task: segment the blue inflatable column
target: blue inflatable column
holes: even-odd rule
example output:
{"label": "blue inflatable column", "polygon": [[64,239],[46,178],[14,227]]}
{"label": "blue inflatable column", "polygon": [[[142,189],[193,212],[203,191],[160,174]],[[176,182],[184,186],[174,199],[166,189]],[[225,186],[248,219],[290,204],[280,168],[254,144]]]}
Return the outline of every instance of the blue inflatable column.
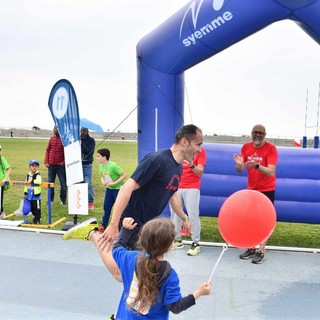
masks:
{"label": "blue inflatable column", "polygon": [[153,69],[143,62],[142,58],[138,58],[138,123],[138,161],[142,160],[145,155],[153,151],[170,147],[174,142],[173,138],[176,132],[184,123],[184,113],[183,109],[184,101],[184,73],[172,75],[163,73]]}

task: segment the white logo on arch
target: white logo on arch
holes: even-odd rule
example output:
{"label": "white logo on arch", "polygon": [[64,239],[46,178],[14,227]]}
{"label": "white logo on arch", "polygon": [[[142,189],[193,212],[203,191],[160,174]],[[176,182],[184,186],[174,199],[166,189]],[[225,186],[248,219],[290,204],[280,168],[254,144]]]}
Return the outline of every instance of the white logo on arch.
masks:
{"label": "white logo on arch", "polygon": [[224,3],[225,0],[213,0],[213,9],[216,11],[218,11],[223,7]]}
{"label": "white logo on arch", "polygon": [[[186,17],[189,11],[191,12],[193,26],[196,30],[197,25],[197,21],[200,10],[204,0],[200,0],[197,6],[196,3],[198,1],[194,0],[196,1],[191,2],[184,15],[181,23],[179,36],[181,37],[182,30],[184,23]],[[212,0],[212,6],[215,11],[219,11],[223,7],[224,3],[225,0]]]}

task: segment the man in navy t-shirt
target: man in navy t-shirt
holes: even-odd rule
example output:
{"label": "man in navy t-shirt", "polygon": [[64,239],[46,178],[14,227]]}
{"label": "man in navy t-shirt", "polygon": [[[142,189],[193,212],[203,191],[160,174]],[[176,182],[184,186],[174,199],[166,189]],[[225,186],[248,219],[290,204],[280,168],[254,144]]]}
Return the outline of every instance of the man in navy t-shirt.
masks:
{"label": "man in navy t-shirt", "polygon": [[136,242],[138,238],[138,233],[141,227],[148,221],[160,215],[168,202],[174,211],[181,219],[184,227],[189,235],[191,232],[191,226],[182,208],[177,192],[182,171],[181,163],[186,160],[191,166],[194,155],[200,152],[203,141],[203,135],[201,129],[194,125],[190,124],[180,128],[176,134],[174,144],[168,149],[158,151],[147,155],[138,165],[132,175],[120,189],[114,206],[111,220],[108,226],[102,235],[97,232],[90,232],[97,226],[94,224],[89,224],[94,219],[89,219],[80,225],[70,229],[66,233],[62,238],[66,240],[76,238],[84,237],[88,240],[90,235],[90,240],[98,247],[102,260],[117,280],[116,270],[118,270],[115,262],[110,255],[103,249],[108,243],[112,243],[118,235],[123,217],[132,217],[137,224],[136,228],[132,230],[132,235],[128,242],[128,249],[135,249]]}
{"label": "man in navy t-shirt", "polygon": [[178,130],[175,137],[175,141],[171,148],[155,152],[148,155],[140,162],[132,175],[120,189],[114,208],[111,221],[104,233],[102,237],[108,241],[113,242],[118,235],[121,222],[123,217],[132,217],[138,225],[133,231],[136,236],[129,241],[130,246],[134,249],[137,234],[144,223],[160,215],[165,207],[169,202],[183,222],[184,226],[189,234],[191,233],[191,226],[181,206],[177,192],[182,171],[181,162],[185,160],[191,163],[194,155],[200,151],[203,141],[202,131],[194,125],[185,125]]}

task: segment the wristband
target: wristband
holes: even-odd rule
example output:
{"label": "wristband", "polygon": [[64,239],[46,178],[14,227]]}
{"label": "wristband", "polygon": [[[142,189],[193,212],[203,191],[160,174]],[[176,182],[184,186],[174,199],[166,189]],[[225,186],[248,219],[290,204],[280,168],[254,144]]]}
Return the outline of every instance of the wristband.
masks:
{"label": "wristband", "polygon": [[194,169],[195,167],[195,165],[193,163],[190,167],[190,169]]}
{"label": "wristband", "polygon": [[181,217],[182,222],[186,222],[188,218],[186,214],[182,219]]}

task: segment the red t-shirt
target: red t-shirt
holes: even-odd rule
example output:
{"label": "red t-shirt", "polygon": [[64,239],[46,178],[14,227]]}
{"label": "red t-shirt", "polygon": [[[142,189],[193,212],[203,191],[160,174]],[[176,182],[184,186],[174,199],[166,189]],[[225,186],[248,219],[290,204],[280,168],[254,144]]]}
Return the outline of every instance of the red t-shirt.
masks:
{"label": "red t-shirt", "polygon": [[[272,144],[266,141],[263,146],[259,148],[256,148],[252,141],[243,145],[241,150],[241,154],[243,158],[244,163],[251,160],[255,161],[261,165],[266,167],[270,164],[277,165],[278,155],[276,147]],[[255,168],[247,168],[248,174],[248,183],[247,188],[250,189],[260,191],[260,192],[273,191],[275,190],[276,182],[276,175],[271,176],[267,176],[261,173]]]}
{"label": "red t-shirt", "polygon": [[[193,188],[200,189],[200,183],[201,177],[200,177],[194,173],[192,169],[189,167],[189,163],[187,161],[183,161],[182,163],[182,167],[183,169],[181,179],[179,184],[179,188]],[[201,164],[206,167],[206,153],[205,149],[201,148],[201,151],[195,155],[193,160],[192,163],[197,166],[197,165]]]}

